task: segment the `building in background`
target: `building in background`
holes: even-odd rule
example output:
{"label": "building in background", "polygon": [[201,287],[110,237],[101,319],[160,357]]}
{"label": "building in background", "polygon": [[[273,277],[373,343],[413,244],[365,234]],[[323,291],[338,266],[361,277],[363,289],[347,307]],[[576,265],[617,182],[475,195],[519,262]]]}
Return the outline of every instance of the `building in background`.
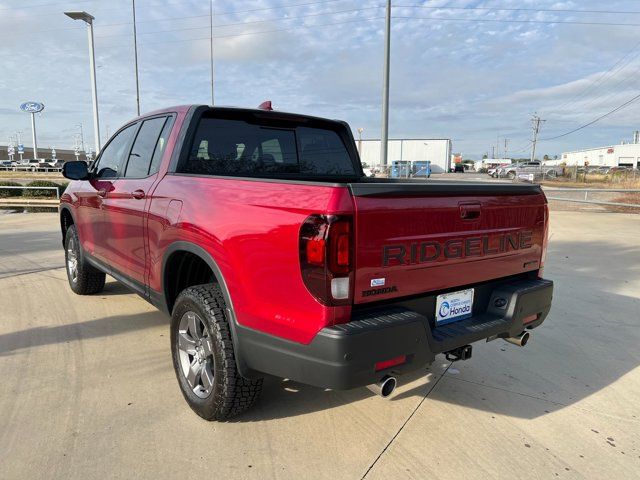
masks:
{"label": "building in background", "polygon": [[590,166],[631,167],[640,170],[640,132],[635,131],[633,135],[633,143],[623,143],[615,145],[565,152],[556,160],[551,160],[544,162],[549,165],[554,164],[558,165],[563,163],[569,166],[583,166],[586,164]]}
{"label": "building in background", "polygon": [[[432,173],[443,173],[449,171],[451,164],[452,143],[450,139],[395,139],[389,140],[388,147],[388,167],[390,167],[394,161],[430,161],[431,169]],[[380,168],[380,140],[364,140],[355,142],[359,148],[360,157],[362,162],[366,163],[371,168]]]}

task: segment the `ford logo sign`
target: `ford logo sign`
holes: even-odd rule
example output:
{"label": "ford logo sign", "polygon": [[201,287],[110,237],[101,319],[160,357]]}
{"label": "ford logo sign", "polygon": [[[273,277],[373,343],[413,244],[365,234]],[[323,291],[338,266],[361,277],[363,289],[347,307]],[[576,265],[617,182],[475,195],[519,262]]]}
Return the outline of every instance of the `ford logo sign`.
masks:
{"label": "ford logo sign", "polygon": [[37,102],[25,102],[20,105],[20,110],[21,110],[28,113],[37,113],[43,110],[44,108],[44,104]]}

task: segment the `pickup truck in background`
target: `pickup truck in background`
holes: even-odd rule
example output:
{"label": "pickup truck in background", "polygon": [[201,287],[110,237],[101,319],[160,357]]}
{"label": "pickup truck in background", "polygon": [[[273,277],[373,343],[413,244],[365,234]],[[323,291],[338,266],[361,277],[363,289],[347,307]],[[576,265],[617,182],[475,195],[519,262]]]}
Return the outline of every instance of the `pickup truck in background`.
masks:
{"label": "pickup truck in background", "polygon": [[524,347],[530,330],[543,324],[551,306],[553,283],[543,277],[548,228],[548,210],[545,196],[537,185],[373,178],[364,176],[350,128],[343,122],[282,112],[191,105],[170,108],[133,119],[114,134],[90,168],[83,162],[65,162],[63,173],[71,182],[60,200],[60,223],[70,289],[81,295],[101,292],[107,273],[171,316],[171,351],[178,384],[188,404],[198,415],[210,420],[224,420],[245,411],[257,400],[265,374],[324,388],[345,389],[368,386],[385,398],[393,392],[398,375],[427,368],[440,353],[453,361],[470,359],[474,342],[501,338]]}
{"label": "pickup truck in background", "polygon": [[545,176],[554,178],[562,174],[562,167],[552,166],[543,164],[539,161],[530,161],[532,162],[527,162],[508,165],[503,166],[497,169],[493,176],[500,178],[516,179],[524,175],[532,175],[535,177],[541,177]]}

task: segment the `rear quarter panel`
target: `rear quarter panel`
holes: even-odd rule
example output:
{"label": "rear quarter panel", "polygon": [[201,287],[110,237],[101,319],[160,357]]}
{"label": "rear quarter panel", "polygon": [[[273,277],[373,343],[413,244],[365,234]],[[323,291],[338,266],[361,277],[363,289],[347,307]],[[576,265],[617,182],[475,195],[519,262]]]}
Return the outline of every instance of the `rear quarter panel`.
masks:
{"label": "rear quarter panel", "polygon": [[313,213],[336,214],[351,214],[353,209],[351,197],[346,187],[315,184],[255,181],[220,177],[203,177],[184,175],[166,175],[157,187],[149,209],[150,288],[159,292],[162,288],[162,265],[165,252],[172,243],[179,241],[191,242],[205,249],[218,264],[227,285],[237,320],[241,325],[301,343],[309,343],[320,329],[350,316],[351,307],[326,307],[317,302],[308,292],[302,280],[299,261],[299,229],[306,217]]}

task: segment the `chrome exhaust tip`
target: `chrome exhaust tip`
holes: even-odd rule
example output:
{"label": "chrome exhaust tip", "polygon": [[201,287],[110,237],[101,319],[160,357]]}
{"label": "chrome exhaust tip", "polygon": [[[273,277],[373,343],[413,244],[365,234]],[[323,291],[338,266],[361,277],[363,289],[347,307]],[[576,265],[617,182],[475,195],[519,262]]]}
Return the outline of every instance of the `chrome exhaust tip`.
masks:
{"label": "chrome exhaust tip", "polygon": [[530,339],[530,333],[526,331],[521,333],[521,334],[514,337],[510,337],[504,338],[505,341],[512,344],[522,347],[523,347],[527,344]]}
{"label": "chrome exhaust tip", "polygon": [[389,376],[384,376],[378,383],[369,385],[367,387],[370,391],[384,398],[388,398],[394,391],[397,385],[397,381],[395,377]]}

